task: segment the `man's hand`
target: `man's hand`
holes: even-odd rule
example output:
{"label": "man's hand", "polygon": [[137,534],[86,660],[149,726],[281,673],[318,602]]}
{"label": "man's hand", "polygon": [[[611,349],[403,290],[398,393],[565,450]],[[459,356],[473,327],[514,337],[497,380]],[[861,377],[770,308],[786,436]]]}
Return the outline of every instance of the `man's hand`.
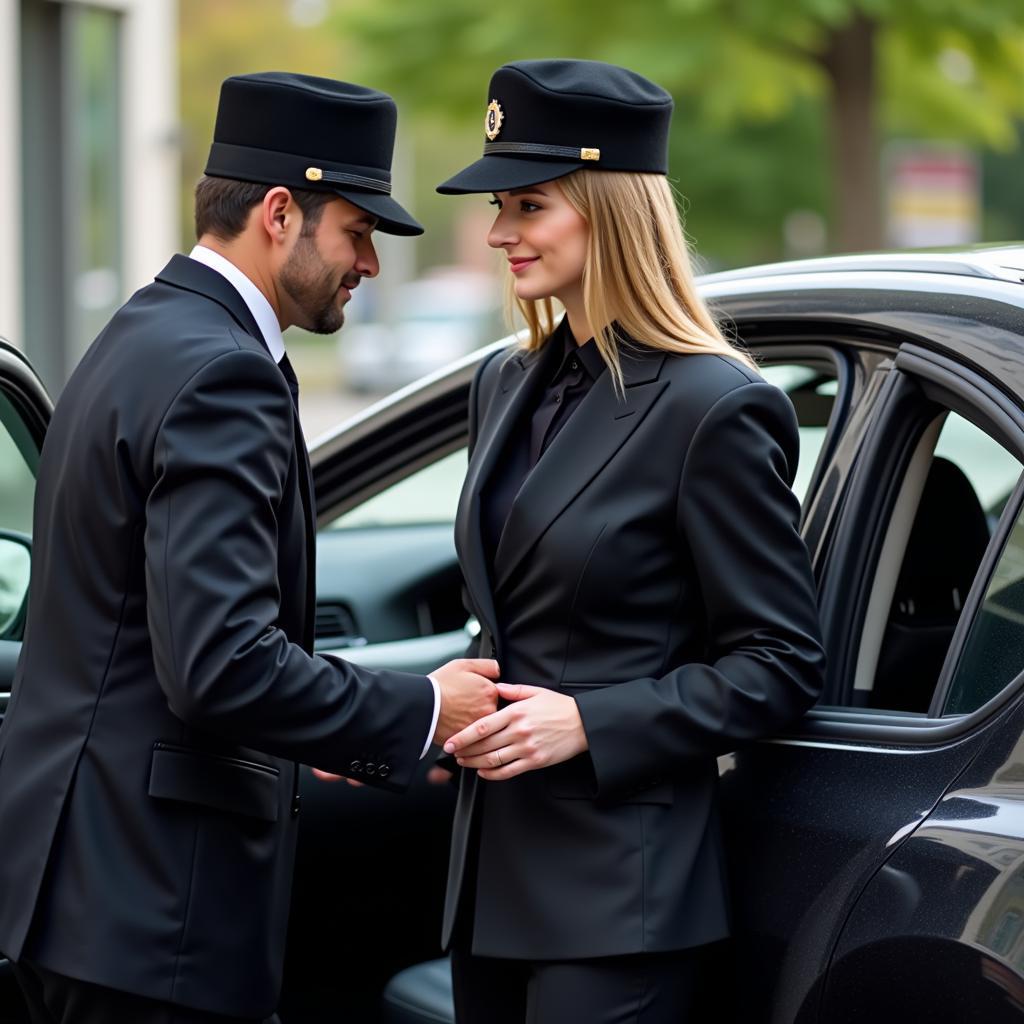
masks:
{"label": "man's hand", "polygon": [[470,724],[494,712],[497,706],[498,692],[495,683],[500,673],[498,663],[491,659],[455,659],[431,673],[440,688],[441,706],[433,742],[441,743]]}
{"label": "man's hand", "polygon": [[548,689],[523,685],[497,684],[499,696],[514,703],[472,724],[444,744],[445,753],[454,754],[460,766],[477,769],[480,777],[489,781],[502,781],[528,771],[563,762],[587,750],[588,743],[576,702],[571,696]]}
{"label": "man's hand", "polygon": [[364,787],[364,783],[360,781],[337,774],[328,772],[320,769],[312,768],[311,771],[314,776],[324,781],[335,782],[343,779],[349,785],[356,788]]}

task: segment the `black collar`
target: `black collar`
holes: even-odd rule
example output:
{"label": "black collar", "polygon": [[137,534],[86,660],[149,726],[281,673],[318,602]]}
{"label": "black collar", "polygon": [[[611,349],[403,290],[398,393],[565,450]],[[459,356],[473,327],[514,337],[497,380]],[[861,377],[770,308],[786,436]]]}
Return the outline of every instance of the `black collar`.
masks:
{"label": "black collar", "polygon": [[578,360],[584,371],[592,381],[597,380],[607,367],[593,338],[581,345],[577,344],[568,323],[568,318],[564,316],[546,343],[560,350],[557,368],[551,378],[552,382],[559,380],[567,374],[574,358]]}
{"label": "black collar", "polygon": [[240,294],[224,276],[206,265],[181,254],[176,254],[155,278],[160,281],[204,296],[224,307],[247,333],[259,341],[269,353],[269,349],[254,317]]}

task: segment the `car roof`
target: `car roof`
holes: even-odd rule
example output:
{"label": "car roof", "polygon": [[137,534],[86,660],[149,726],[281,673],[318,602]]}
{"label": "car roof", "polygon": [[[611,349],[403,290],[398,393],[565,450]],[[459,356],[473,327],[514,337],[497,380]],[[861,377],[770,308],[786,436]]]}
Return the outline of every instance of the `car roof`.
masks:
{"label": "car roof", "polygon": [[1024,241],[971,248],[858,254],[808,259],[759,265],[701,275],[697,282],[702,286],[757,278],[827,273],[882,272],[933,273],[1024,283]]}

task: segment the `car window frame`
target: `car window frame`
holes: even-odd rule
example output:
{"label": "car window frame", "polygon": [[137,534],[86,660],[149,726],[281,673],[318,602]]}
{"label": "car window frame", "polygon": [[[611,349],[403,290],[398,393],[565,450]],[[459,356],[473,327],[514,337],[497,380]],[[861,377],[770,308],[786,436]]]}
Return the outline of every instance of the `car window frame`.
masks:
{"label": "car window frame", "polygon": [[[843,625],[841,590],[853,590],[854,621],[845,615],[845,629],[856,641],[847,643],[838,667],[831,665],[827,697],[836,694],[836,674],[852,683],[868,596],[892,507],[908,464],[929,420],[928,404],[955,411],[1001,444],[1024,464],[1024,410],[982,374],[913,342],[904,342],[896,354],[875,421],[864,440],[864,450],[851,480],[848,505],[837,532],[836,550],[844,549],[830,568],[822,594],[822,617],[831,659],[837,650],[836,635]],[[1014,701],[1024,687],[1023,672],[980,707],[966,715],[939,716],[960,656],[1008,537],[1024,506],[1024,473],[1023,469],[985,550],[952,637],[926,713],[836,705],[819,706],[811,710],[801,724],[799,735],[816,738],[882,742],[916,747],[945,744],[975,732]],[[866,564],[859,575],[850,574],[853,553]],[[918,412],[909,423],[905,415],[910,405]],[[864,537],[870,537],[871,549],[865,558]],[[878,479],[879,467],[885,467],[882,481]]]}
{"label": "car window frame", "polygon": [[[4,339],[0,337],[0,391],[7,398],[26,429],[28,437],[15,440],[19,447],[27,441],[35,447],[35,460],[29,464],[34,477],[37,473],[38,459],[53,410],[53,401],[42,382],[25,356]],[[21,648],[21,639],[0,639],[0,676],[11,679]],[[0,725],[7,710],[11,695],[8,690],[0,689]]]}

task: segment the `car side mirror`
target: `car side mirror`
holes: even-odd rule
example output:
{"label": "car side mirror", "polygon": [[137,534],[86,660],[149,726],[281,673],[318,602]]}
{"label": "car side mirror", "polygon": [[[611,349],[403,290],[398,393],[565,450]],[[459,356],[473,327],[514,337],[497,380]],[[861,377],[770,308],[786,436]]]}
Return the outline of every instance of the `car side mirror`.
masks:
{"label": "car side mirror", "polygon": [[20,628],[25,616],[31,565],[31,538],[24,534],[0,529],[0,639],[20,639]]}

